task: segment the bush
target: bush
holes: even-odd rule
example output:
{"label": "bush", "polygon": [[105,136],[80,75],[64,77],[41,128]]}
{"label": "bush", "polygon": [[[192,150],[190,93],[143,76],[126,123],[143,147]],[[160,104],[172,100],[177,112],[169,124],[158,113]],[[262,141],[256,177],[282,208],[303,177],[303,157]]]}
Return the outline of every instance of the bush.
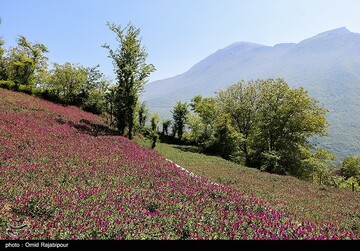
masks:
{"label": "bush", "polygon": [[38,88],[33,88],[32,93],[33,96],[39,98],[43,97],[42,96],[42,92],[44,91]]}
{"label": "bush", "polygon": [[42,97],[41,93],[43,92],[39,89],[32,86],[24,85],[17,85],[12,81],[8,81],[0,80],[0,88],[8,89],[9,90],[21,92],[38,97]]}
{"label": "bush", "polygon": [[353,177],[357,178],[358,176],[360,179],[360,158],[358,157],[348,157],[343,160],[341,168],[341,174],[348,179],[348,178]]}
{"label": "bush", "polygon": [[44,90],[40,93],[40,97],[44,99],[52,102],[57,103],[63,104],[62,100],[61,99],[53,90],[46,89]]}
{"label": "bush", "polygon": [[2,88],[10,90],[14,90],[15,86],[16,86],[14,82],[12,81],[8,81],[0,80],[0,88]]}
{"label": "bush", "polygon": [[99,103],[87,103],[83,106],[83,110],[88,112],[92,112],[91,113],[99,115],[103,113],[103,106]]}
{"label": "bush", "polygon": [[35,88],[31,86],[24,85],[21,85],[18,87],[18,91],[21,92],[31,95],[33,94],[34,91],[35,93]]}
{"label": "bush", "polygon": [[342,188],[344,188],[350,190],[354,189],[354,191],[360,192],[360,187],[358,181],[355,177],[351,177],[347,179],[344,182],[340,183],[339,187]]}

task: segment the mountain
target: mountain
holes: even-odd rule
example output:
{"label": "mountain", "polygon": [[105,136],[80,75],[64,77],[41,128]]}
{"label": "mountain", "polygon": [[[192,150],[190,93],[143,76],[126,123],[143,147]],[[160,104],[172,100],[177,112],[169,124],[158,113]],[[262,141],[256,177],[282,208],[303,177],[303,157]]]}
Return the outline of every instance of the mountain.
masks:
{"label": "mountain", "polygon": [[283,43],[271,46],[245,42],[237,42],[217,51],[193,66],[186,72],[171,78],[152,82],[146,86],[143,100],[147,101],[151,111],[157,112],[163,117],[171,117],[170,111],[177,100],[188,101],[197,94],[205,96],[214,96],[216,91],[223,89],[241,80],[276,78],[280,77],[285,79],[291,87],[296,88],[301,86],[308,90],[310,95],[319,100],[321,104],[329,110],[327,117],[330,124],[328,128],[330,135],[324,139],[320,139],[320,144],[334,152],[340,159],[346,156],[360,154],[360,98],[357,94],[360,94],[360,34],[354,33],[344,27],[324,32],[298,43]]}

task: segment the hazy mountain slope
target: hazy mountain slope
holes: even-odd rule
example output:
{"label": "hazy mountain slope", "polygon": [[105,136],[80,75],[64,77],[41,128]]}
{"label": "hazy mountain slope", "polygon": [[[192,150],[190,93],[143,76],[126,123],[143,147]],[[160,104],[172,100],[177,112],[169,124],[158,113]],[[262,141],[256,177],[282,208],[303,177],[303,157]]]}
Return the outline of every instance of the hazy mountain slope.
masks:
{"label": "hazy mountain slope", "polygon": [[329,129],[330,137],[321,141],[321,144],[331,149],[341,158],[348,155],[360,154],[360,116],[356,115],[360,112],[360,60],[360,34],[350,32],[345,28],[340,28],[316,35],[297,44],[279,44],[272,47],[252,43],[238,42],[216,52],[198,63],[186,72],[175,77],[149,83],[146,87],[143,99],[147,101],[152,111],[157,112],[164,117],[172,116],[170,111],[177,100],[188,101],[195,95],[213,96],[216,91],[223,89],[240,80],[245,80],[263,78],[275,78],[280,77],[285,78],[292,88],[302,86],[308,90],[311,96],[319,100],[329,110],[328,119],[331,125]]}

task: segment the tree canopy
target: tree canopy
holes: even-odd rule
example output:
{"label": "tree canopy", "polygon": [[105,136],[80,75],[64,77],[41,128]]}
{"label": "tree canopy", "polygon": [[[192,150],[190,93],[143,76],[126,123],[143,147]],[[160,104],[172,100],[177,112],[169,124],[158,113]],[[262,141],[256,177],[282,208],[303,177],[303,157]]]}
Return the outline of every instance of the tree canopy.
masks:
{"label": "tree canopy", "polygon": [[17,40],[17,46],[11,49],[8,54],[6,65],[7,76],[9,80],[13,81],[18,88],[21,85],[32,87],[37,83],[36,79],[39,74],[47,69],[47,62],[48,58],[44,54],[48,52],[47,48],[44,44],[38,43],[32,43],[27,40],[24,36],[19,36]]}
{"label": "tree canopy", "polygon": [[[326,135],[327,122],[325,117],[327,110],[320,106],[317,100],[311,98],[303,88],[291,89],[283,79],[259,80],[241,81],[218,93],[214,99],[197,96],[191,101],[191,106],[196,115],[200,116],[198,122],[204,125],[201,133],[207,133],[207,146],[214,152],[221,153],[223,157],[242,159],[246,165],[255,167],[274,173],[299,175],[304,172],[305,166],[303,160],[309,157],[309,152],[313,145],[311,140],[316,136]],[[198,125],[195,131],[199,135]],[[196,121],[194,117],[190,121]]]}

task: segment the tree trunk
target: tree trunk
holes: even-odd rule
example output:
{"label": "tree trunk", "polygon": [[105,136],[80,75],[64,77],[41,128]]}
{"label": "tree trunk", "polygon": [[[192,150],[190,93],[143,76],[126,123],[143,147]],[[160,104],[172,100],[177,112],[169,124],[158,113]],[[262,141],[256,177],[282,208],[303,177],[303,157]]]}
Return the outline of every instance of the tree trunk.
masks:
{"label": "tree trunk", "polygon": [[128,109],[128,117],[127,115],[128,121],[127,120],[128,124],[128,137],[131,141],[133,138],[134,121],[134,119],[133,121],[134,117],[134,106],[129,106]]}
{"label": "tree trunk", "polygon": [[133,124],[130,120],[129,125],[128,131],[129,129],[128,133],[128,137],[131,141],[133,138],[133,132],[132,134],[133,128]]}

